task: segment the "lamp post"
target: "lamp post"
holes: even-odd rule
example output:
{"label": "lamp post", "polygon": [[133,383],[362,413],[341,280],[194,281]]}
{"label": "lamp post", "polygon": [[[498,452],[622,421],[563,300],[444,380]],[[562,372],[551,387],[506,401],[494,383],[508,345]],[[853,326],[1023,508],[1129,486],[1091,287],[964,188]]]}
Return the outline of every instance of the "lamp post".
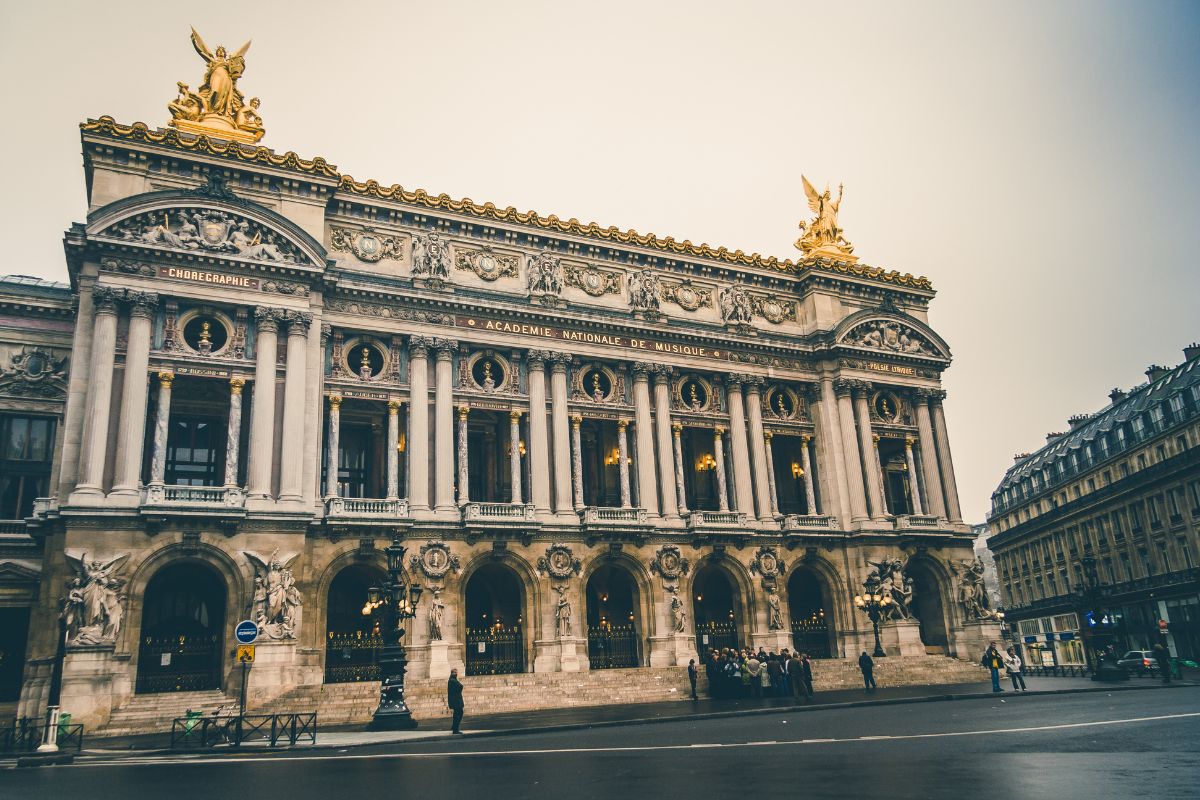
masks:
{"label": "lamp post", "polygon": [[406,653],[402,641],[405,631],[402,625],[405,620],[414,618],[423,587],[416,583],[405,585],[403,576],[405,549],[400,543],[399,537],[395,537],[386,549],[388,579],[386,585],[369,588],[367,601],[362,610],[363,616],[374,616],[384,644],[380,649],[379,662],[381,682],[379,703],[369,727],[374,730],[390,730],[415,729],[417,725],[404,699],[404,678],[407,662]]}
{"label": "lamp post", "polygon": [[881,593],[881,583],[877,575],[871,574],[864,583],[865,594],[855,596],[854,601],[855,606],[866,613],[872,622],[874,635],[874,647],[873,658],[885,657],[886,653],[882,647],[879,635],[879,621],[884,618],[885,611],[889,610],[894,600],[889,593]]}
{"label": "lamp post", "polygon": [[1075,587],[1072,593],[1077,606],[1081,632],[1085,641],[1085,656],[1089,668],[1095,672],[1099,666],[1095,657],[1095,635],[1093,626],[1103,624],[1104,614],[1104,591],[1100,585],[1096,559],[1092,554],[1085,554],[1081,560],[1084,577],[1083,585]]}

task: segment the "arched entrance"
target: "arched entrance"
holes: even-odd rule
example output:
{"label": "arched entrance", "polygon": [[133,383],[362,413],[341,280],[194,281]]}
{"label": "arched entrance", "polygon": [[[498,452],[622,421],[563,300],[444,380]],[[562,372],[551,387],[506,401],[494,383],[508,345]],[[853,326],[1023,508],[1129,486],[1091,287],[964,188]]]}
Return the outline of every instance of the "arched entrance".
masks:
{"label": "arched entrance", "polygon": [[915,614],[920,624],[920,636],[928,654],[948,654],[948,640],[944,601],[941,590],[941,583],[930,566],[919,559],[909,562],[905,569],[905,576],[913,579],[913,601]]}
{"label": "arched entrance", "polygon": [[329,683],[372,681],[379,679],[378,652],[383,643],[372,616],[362,615],[362,609],[367,600],[368,590],[371,586],[379,586],[387,579],[382,570],[366,565],[350,565],[337,573],[330,585],[327,603],[326,632],[326,648],[324,682]]}
{"label": "arched entrance", "polygon": [[812,658],[831,658],[836,651],[836,632],[833,625],[831,599],[827,583],[812,569],[801,567],[794,570],[788,581],[788,598],[791,621],[793,645],[799,652],[806,653]]}
{"label": "arched entrance", "polygon": [[586,614],[590,669],[637,667],[641,662],[639,648],[637,589],[633,576],[622,566],[606,564],[597,569],[589,578],[586,587]]}
{"label": "arched entrance", "polygon": [[710,649],[736,648],[740,647],[735,597],[735,588],[732,578],[721,568],[710,563],[702,566],[697,570],[693,585],[693,610],[696,628],[697,648],[702,655]]}
{"label": "arched entrance", "polygon": [[466,671],[468,675],[518,673],[525,671],[524,612],[525,604],[524,591],[520,578],[512,568],[500,563],[489,563],[481,566],[468,578],[465,589],[466,627]]}
{"label": "arched entrance", "polygon": [[221,689],[225,628],[225,609],[226,587],[223,578],[211,568],[194,561],[165,566],[151,578],[145,590],[141,622],[136,691],[143,693]]}

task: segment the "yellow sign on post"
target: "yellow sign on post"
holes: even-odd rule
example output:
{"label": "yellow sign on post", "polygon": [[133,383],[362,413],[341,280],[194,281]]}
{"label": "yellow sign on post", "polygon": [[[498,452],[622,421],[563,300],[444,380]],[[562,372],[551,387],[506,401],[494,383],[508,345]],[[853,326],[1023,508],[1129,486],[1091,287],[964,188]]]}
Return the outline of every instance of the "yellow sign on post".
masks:
{"label": "yellow sign on post", "polygon": [[255,645],[238,645],[236,652],[236,660],[240,663],[253,663],[255,659]]}

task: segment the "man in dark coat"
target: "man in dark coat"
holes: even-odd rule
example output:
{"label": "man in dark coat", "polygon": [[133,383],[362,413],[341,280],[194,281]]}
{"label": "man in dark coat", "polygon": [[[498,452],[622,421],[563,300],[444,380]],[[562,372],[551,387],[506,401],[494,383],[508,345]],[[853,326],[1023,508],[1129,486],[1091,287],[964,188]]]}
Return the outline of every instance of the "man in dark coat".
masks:
{"label": "man in dark coat", "polygon": [[462,735],[460,727],[464,712],[463,685],[458,678],[458,672],[456,668],[451,670],[448,682],[447,693],[447,705],[453,712],[452,726],[452,734]]}
{"label": "man in dark coat", "polygon": [[864,649],[858,661],[859,666],[863,676],[865,691],[872,694],[876,687],[876,683],[873,674],[873,660]]}
{"label": "man in dark coat", "polygon": [[698,671],[695,659],[690,659],[688,666],[688,675],[691,691],[691,699],[696,700],[698,699],[697,691]]}
{"label": "man in dark coat", "polygon": [[708,692],[710,697],[721,697],[720,667],[717,655],[715,651],[710,653],[709,657],[705,663],[706,676],[708,684]]}
{"label": "man in dark coat", "polygon": [[990,671],[993,693],[999,693],[1005,691],[1000,687],[999,676],[999,671],[1004,665],[1003,659],[998,650],[995,641],[989,643],[989,646],[981,659],[980,664]]}
{"label": "man in dark coat", "polygon": [[1160,642],[1154,646],[1153,654],[1163,678],[1163,683],[1171,683],[1172,673],[1170,654],[1166,647]]}
{"label": "man in dark coat", "polygon": [[815,697],[815,693],[813,685],[813,675],[811,661],[807,653],[802,654],[802,667],[804,680],[806,687],[806,693],[809,698]]}
{"label": "man in dark coat", "polygon": [[787,668],[787,675],[791,688],[793,696],[798,700],[802,695],[807,703],[811,700],[810,696],[808,686],[804,676],[804,664],[800,657],[799,653],[793,653]]}

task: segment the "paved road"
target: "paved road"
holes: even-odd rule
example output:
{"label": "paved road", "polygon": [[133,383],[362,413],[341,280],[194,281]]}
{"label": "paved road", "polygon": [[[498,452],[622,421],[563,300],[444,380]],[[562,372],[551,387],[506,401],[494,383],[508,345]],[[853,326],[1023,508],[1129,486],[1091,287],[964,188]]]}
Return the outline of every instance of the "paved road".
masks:
{"label": "paved road", "polygon": [[266,795],[297,800],[359,797],[375,791],[387,797],[583,798],[671,798],[793,791],[804,797],[978,798],[1195,798],[1200,792],[1200,687],[1163,690],[996,698],[939,703],[823,710],[513,736],[421,742],[330,752],[142,759],[0,773],[0,797],[117,797],[215,798]]}

